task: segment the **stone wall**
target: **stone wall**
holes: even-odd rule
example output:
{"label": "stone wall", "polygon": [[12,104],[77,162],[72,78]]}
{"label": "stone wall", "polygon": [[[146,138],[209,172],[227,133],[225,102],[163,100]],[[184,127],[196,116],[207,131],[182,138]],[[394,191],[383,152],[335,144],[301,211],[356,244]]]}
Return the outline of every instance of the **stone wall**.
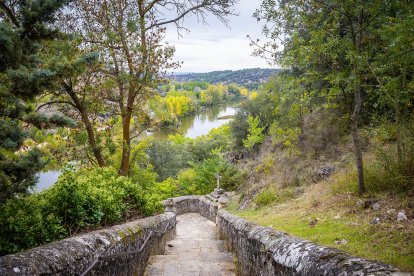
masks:
{"label": "stone wall", "polygon": [[[409,275],[400,272],[392,266],[352,256],[339,250],[315,244],[277,231],[271,228],[261,227],[254,223],[238,217],[220,208],[224,198],[220,197],[208,196],[187,196],[171,199],[164,202],[168,212],[161,215],[148,218],[56,242],[21,253],[0,257],[0,275],[77,275],[82,273],[101,255],[108,255],[120,252],[137,250],[142,243],[142,238],[152,230],[163,231],[168,223],[175,224],[177,215],[190,212],[199,213],[205,217],[217,223],[219,229],[220,237],[225,240],[229,248],[234,254],[238,261],[239,275],[262,275],[267,276],[280,275]],[[92,272],[93,275],[142,275],[150,255],[163,254],[167,240],[172,237],[174,230],[170,228],[165,235],[158,235],[152,238],[141,253],[99,261],[96,267]]]}
{"label": "stone wall", "polygon": [[219,229],[220,237],[225,240],[229,250],[233,252],[238,261],[238,269],[239,275],[263,275],[267,276],[278,275],[401,275],[408,275],[389,265],[352,256],[342,251],[336,249],[318,245],[302,239],[292,237],[286,234],[267,227],[262,227],[254,223],[236,216],[220,208],[219,200],[209,196],[187,196],[173,199],[174,207],[177,214],[192,212],[197,212],[217,223]]}
{"label": "stone wall", "polygon": [[[78,275],[82,273],[100,256],[110,255],[115,253],[138,250],[143,242],[143,238],[147,236],[151,230],[163,232],[168,224],[175,225],[176,219],[175,213],[167,212],[164,214],[146,218],[128,223],[70,238],[55,242],[20,253],[5,256],[0,258],[0,275]],[[169,227],[165,234],[154,234],[140,253],[129,255],[119,256],[115,258],[100,260],[92,271],[90,275],[142,275],[149,257],[156,254],[163,254],[165,249],[166,241],[172,237],[175,227]]]}
{"label": "stone wall", "polygon": [[342,251],[336,249],[318,245],[302,239],[292,237],[286,234],[267,227],[261,227],[254,223],[236,216],[222,209],[217,213],[217,221],[221,238],[225,239],[230,250],[233,251],[238,261],[238,269],[240,275],[264,275],[268,276],[279,275],[373,275],[411,275],[404,273],[398,273],[399,270],[389,265],[352,256]]}
{"label": "stone wall", "polygon": [[203,216],[215,222],[217,214],[218,208],[218,204],[213,204],[211,200],[210,200],[204,196],[183,196],[181,197],[173,198],[174,210],[177,215],[185,213],[199,213]]}

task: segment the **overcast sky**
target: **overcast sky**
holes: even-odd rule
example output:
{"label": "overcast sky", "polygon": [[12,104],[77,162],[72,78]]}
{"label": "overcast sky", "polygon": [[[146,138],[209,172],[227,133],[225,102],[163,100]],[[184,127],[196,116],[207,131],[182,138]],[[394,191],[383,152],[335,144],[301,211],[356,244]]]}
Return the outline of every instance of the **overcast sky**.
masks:
{"label": "overcast sky", "polygon": [[173,72],[205,72],[228,69],[233,70],[248,68],[270,68],[263,59],[251,56],[253,48],[249,46],[249,40],[245,35],[249,35],[256,38],[261,38],[261,25],[251,16],[262,1],[260,0],[240,0],[234,11],[240,15],[229,17],[229,28],[213,17],[208,18],[208,25],[204,25],[195,18],[191,18],[185,21],[185,26],[191,31],[189,34],[182,32],[183,37],[178,38],[176,30],[174,26],[170,26],[167,32],[166,40],[176,46],[175,60],[185,62],[182,66]]}

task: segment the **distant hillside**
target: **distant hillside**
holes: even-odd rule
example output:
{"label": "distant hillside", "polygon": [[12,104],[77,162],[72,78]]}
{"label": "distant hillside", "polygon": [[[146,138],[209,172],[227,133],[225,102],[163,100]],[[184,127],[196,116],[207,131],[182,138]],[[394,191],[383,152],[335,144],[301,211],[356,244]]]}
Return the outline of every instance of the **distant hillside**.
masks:
{"label": "distant hillside", "polygon": [[220,71],[216,71],[205,73],[178,73],[172,75],[171,78],[179,82],[198,81],[205,81],[211,83],[222,83],[226,84],[231,83],[236,83],[242,85],[254,87],[266,81],[270,76],[275,74],[279,72],[279,69],[267,69],[254,68],[250,69],[245,69],[233,71],[232,70]]}

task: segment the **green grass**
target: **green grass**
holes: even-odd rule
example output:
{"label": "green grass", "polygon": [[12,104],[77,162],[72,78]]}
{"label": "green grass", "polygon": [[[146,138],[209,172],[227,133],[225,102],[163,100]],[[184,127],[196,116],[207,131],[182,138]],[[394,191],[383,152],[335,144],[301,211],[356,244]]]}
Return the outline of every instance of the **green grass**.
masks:
{"label": "green grass", "polygon": [[[343,206],[351,206],[351,210],[355,210],[355,203],[357,199],[340,198],[329,195],[323,202],[303,197],[283,204],[241,211],[237,211],[234,204],[228,209],[235,214],[264,226],[269,226],[279,231],[320,244],[340,249],[354,255],[391,264],[405,271],[414,271],[414,250],[413,227],[409,225],[398,226],[394,221],[386,222],[373,226],[369,222],[374,214],[370,211],[356,208],[356,213],[345,214]],[[313,228],[309,224],[309,218],[319,218],[317,223]],[[340,245],[336,244],[334,240],[343,240],[347,240],[348,244]],[[334,219],[339,213],[341,218]]]}

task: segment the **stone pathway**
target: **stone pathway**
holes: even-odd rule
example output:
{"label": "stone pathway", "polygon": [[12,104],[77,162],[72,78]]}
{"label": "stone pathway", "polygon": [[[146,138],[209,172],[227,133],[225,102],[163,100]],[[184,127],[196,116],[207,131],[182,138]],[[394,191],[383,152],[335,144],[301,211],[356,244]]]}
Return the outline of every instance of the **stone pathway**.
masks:
{"label": "stone pathway", "polygon": [[231,253],[227,252],[223,241],[217,239],[217,227],[213,222],[196,213],[189,213],[177,216],[177,234],[174,239],[167,243],[165,255],[161,255],[151,256],[144,275],[147,276],[225,276],[235,275],[236,268]]}

